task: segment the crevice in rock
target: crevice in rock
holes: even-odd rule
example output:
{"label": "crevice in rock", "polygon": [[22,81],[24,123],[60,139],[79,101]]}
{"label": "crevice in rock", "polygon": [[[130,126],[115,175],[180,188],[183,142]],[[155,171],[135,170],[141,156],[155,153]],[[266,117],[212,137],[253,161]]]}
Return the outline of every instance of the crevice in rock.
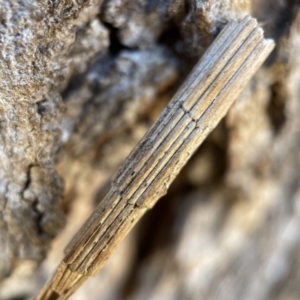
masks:
{"label": "crevice in rock", "polygon": [[27,178],[26,183],[25,181],[24,187],[22,191],[22,198],[25,199],[24,194],[26,191],[27,190],[28,190],[31,183],[31,171],[34,166],[35,166],[34,164],[30,164],[28,167],[26,176]]}
{"label": "crevice in rock", "polygon": [[37,109],[37,113],[42,116],[46,113],[47,109],[47,100],[45,99],[43,100],[42,100],[36,103]]}
{"label": "crevice in rock", "polygon": [[287,119],[285,112],[285,106],[286,98],[284,94],[284,88],[280,82],[275,82],[271,87],[270,89],[272,94],[268,105],[267,110],[273,130],[275,135],[279,133],[280,130],[284,125]]}
{"label": "crevice in rock", "polygon": [[32,164],[28,166],[27,173],[27,179],[24,185],[24,187],[22,191],[22,199],[29,202],[31,208],[34,213],[35,222],[36,226],[35,227],[36,231],[39,236],[45,236],[47,235],[44,231],[41,225],[41,222],[44,216],[44,213],[40,212],[38,208],[39,202],[39,201],[35,194],[33,192],[30,198],[26,197],[25,193],[29,190],[32,183],[32,175],[31,177],[32,168],[37,166],[33,164]]}
{"label": "crevice in rock", "polygon": [[118,28],[113,27],[112,25],[106,22],[103,22],[103,25],[107,27],[109,31],[109,47],[108,49],[110,54],[114,57],[118,55],[122,50],[126,50],[130,51],[135,50],[126,46],[121,43],[118,36],[119,32]]}
{"label": "crevice in rock", "polygon": [[32,206],[33,210],[34,213],[36,214],[35,219],[36,226],[36,230],[39,236],[45,236],[46,234],[43,229],[41,223],[44,216],[45,215],[38,210],[38,206],[39,202],[38,199],[35,199]]}

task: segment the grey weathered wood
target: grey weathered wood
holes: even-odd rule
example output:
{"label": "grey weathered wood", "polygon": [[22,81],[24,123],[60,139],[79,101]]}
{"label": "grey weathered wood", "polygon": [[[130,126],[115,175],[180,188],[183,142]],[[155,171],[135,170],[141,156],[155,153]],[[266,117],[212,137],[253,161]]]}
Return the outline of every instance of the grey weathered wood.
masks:
{"label": "grey weathered wood", "polygon": [[51,281],[41,292],[37,299],[67,299],[88,277],[96,274],[115,248],[145,212],[150,208],[167,192],[168,188],[181,169],[201,143],[227,112],[233,102],[241,91],[264,61],[274,47],[274,42],[263,39],[263,32],[254,19],[246,17],[243,21],[229,23],[221,32],[216,40],[200,60],[182,87],[145,136],[132,152],[114,177],[111,189],[92,215],[67,248],[65,257]]}

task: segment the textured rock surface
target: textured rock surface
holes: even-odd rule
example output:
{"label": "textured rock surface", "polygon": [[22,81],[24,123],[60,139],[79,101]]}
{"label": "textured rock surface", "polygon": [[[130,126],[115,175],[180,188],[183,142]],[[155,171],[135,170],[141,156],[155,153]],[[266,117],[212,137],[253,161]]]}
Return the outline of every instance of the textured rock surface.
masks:
{"label": "textured rock surface", "polygon": [[0,159],[1,163],[0,172],[1,192],[0,229],[0,251],[1,255],[0,270],[0,279],[8,275],[18,259],[30,259],[41,260],[44,256],[50,240],[60,231],[64,224],[64,218],[59,203],[62,197],[62,181],[53,168],[60,147],[61,127],[60,120],[63,109],[62,99],[55,89],[61,82],[67,80],[67,70],[65,66],[68,49],[73,42],[75,30],[73,21],[86,4],[69,1],[51,1],[43,3],[39,1],[6,1],[1,1],[1,89],[0,93],[1,101],[1,142]]}
{"label": "textured rock surface", "polygon": [[[170,0],[166,1],[142,0],[94,0],[89,2],[77,0],[51,1],[0,0],[0,69],[0,279],[12,275],[0,283],[0,299],[26,298],[35,293],[59,261],[62,249],[102,195],[109,177],[135,145],[173,94],[196,60],[205,50],[224,23],[251,13],[263,24],[267,36],[276,39],[277,48],[266,64],[243,93],[226,118],[203,145],[173,185],[173,189],[140,223],[96,278],[87,283],[73,298],[108,299],[299,299],[299,196],[299,147],[300,17],[298,1],[262,1]],[[68,215],[68,226],[54,243],[48,260],[36,271],[36,263],[44,259],[51,241],[65,224],[63,208]]]}
{"label": "textured rock surface", "polygon": [[68,129],[69,128],[68,136],[71,136],[68,148],[73,155],[87,158],[90,160],[98,157],[95,157],[99,151],[99,144],[103,144],[103,140],[111,138],[131,125],[136,123],[139,116],[145,113],[149,107],[153,103],[158,92],[165,90],[169,85],[175,81],[177,73],[175,67],[176,62],[167,50],[161,47],[157,47],[149,50],[141,50],[131,51],[123,50],[116,58],[112,58],[104,71],[101,63],[97,64],[81,77],[82,81],[74,88],[70,92],[65,98],[67,108],[67,112],[62,120]]}

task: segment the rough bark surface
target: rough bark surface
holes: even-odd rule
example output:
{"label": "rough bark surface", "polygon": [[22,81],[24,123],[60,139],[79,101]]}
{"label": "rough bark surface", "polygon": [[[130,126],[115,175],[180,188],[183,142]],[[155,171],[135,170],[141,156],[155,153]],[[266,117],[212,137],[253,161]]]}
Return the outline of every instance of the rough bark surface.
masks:
{"label": "rough bark surface", "polygon": [[[61,250],[100,199],[109,177],[136,144],[171,97],[196,61],[210,44],[225,22],[251,14],[263,24],[266,36],[275,39],[277,46],[271,57],[245,90],[226,118],[202,146],[174,183],[172,189],[138,225],[96,278],[91,280],[72,298],[75,299],[134,299],[299,299],[300,198],[299,177],[300,52],[300,8],[297,0],[276,1],[158,0],[54,1],[0,0],[0,131],[0,295],[0,299],[28,298],[37,292],[61,258]],[[65,226],[65,214],[68,221],[65,229],[54,242],[48,258],[38,270],[36,265],[45,258],[53,239]]]}

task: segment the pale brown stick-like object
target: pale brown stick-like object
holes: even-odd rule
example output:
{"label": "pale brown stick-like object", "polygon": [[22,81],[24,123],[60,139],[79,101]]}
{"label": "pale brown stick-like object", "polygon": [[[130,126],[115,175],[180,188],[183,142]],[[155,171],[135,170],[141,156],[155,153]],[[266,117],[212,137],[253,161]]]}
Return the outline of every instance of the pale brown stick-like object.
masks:
{"label": "pale brown stick-like object", "polygon": [[247,16],[244,20],[227,24],[194,68],[191,74],[158,119],[128,157],[113,179],[111,189],[92,215],[67,248],[65,257],[51,281],[45,286],[36,299],[43,300],[68,299],[81,285],[88,277],[96,274],[115,248],[145,212],[150,208],[166,193],[169,186],[186,162],[210,132],[225,115],[233,102],[272,50],[274,46],[273,41],[264,39],[262,29],[258,27],[255,20]]}

